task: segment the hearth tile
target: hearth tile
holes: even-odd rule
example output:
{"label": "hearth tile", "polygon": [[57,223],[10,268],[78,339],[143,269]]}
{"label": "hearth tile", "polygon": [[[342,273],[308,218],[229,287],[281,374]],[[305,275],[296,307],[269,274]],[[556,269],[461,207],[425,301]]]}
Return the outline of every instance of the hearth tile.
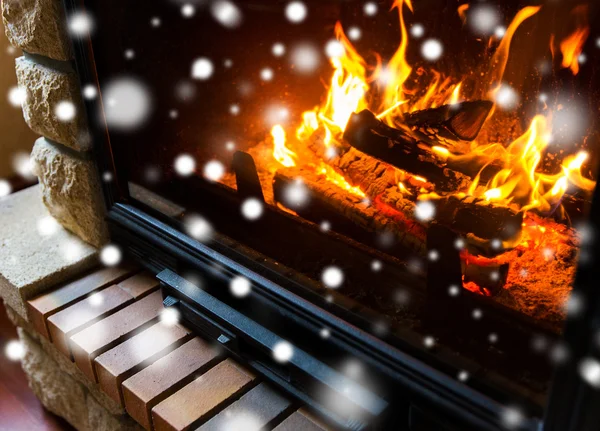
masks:
{"label": "hearth tile", "polygon": [[119,282],[124,278],[135,272],[135,267],[129,264],[125,264],[117,267],[104,268],[93,272],[81,278],[70,282],[55,290],[28,301],[28,309],[30,318],[36,330],[48,338],[49,338],[46,322],[47,318],[84,298],[94,291]]}
{"label": "hearth tile", "polygon": [[152,430],[151,408],[178,390],[189,380],[202,374],[220,360],[220,356],[217,350],[199,338],[194,338],[172,352],[123,382],[122,388],[125,405],[128,413],[147,430]]}
{"label": "hearth tile", "polygon": [[330,430],[331,428],[327,426],[307,412],[303,409],[300,409],[292,414],[273,430],[276,431],[296,431],[300,430],[305,431],[317,431]]}
{"label": "hearth tile", "polygon": [[267,428],[267,425],[278,417],[284,414],[292,405],[291,401],[276,392],[265,383],[262,383],[251,390],[231,405],[197,429],[197,431],[216,431],[240,429],[243,425],[249,426],[253,429],[260,429]]}
{"label": "hearth tile", "polygon": [[151,412],[154,425],[156,431],[182,431],[187,430],[203,421],[219,410],[220,406],[225,402],[236,396],[250,385],[255,379],[254,375],[247,371],[228,358],[154,407]]}
{"label": "hearth tile", "polygon": [[98,262],[96,249],[59,225],[50,215],[42,200],[41,186],[37,185],[0,199],[0,263],[0,297],[24,319],[28,321],[26,301],[88,270]]}
{"label": "hearth tile", "polygon": [[134,374],[172,351],[192,336],[189,330],[177,324],[172,326],[159,322],[149,328],[100,355],[94,361],[94,365],[99,384],[106,394],[123,405],[121,383]]}
{"label": "hearth tile", "polygon": [[51,340],[56,347],[66,356],[71,358],[71,353],[69,345],[69,340],[70,336],[87,327],[96,322],[103,317],[133,301],[133,297],[128,293],[117,286],[115,285],[96,292],[82,300],[49,317],[47,321],[48,328]]}
{"label": "hearth tile", "polygon": [[126,338],[144,330],[159,314],[163,308],[161,291],[155,291],[149,295],[129,305],[70,337],[70,347],[75,361],[80,370],[90,379],[95,382],[97,381],[93,363],[97,356],[114,347]]}
{"label": "hearth tile", "polygon": [[148,272],[142,272],[118,283],[119,287],[130,294],[136,300],[141,298],[147,295],[159,287],[159,282],[154,275]]}

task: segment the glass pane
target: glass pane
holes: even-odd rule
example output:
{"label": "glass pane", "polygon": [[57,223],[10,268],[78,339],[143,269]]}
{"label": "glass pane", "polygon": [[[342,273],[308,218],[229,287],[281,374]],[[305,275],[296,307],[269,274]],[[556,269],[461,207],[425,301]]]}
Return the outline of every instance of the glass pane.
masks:
{"label": "glass pane", "polygon": [[457,5],[456,1],[271,1],[146,1],[131,8],[116,0],[85,1],[94,20],[94,52],[115,159],[135,185],[130,193],[144,203],[155,202],[185,223],[187,233],[210,244],[215,231],[277,262],[283,273],[304,275],[322,287],[318,292],[369,321],[369,331],[504,401],[508,392],[535,406],[542,406],[554,362],[565,359],[560,337],[581,241],[576,228],[585,226],[598,166],[598,119],[599,97],[596,14],[597,6],[576,2],[554,2],[500,1]]}

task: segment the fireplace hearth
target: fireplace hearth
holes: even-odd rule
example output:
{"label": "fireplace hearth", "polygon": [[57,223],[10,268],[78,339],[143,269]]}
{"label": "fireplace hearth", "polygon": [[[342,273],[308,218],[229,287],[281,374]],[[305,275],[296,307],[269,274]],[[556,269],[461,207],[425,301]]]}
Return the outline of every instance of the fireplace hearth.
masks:
{"label": "fireplace hearth", "polygon": [[[528,1],[461,3],[447,0],[343,1],[147,1],[133,9],[116,1],[65,1],[79,75],[106,202],[111,238],[161,279],[165,304],[178,309],[185,321],[336,425],[348,428],[451,429],[577,429],[566,412],[587,399],[589,384],[578,377],[578,361],[590,354],[593,312],[581,304],[594,304],[590,285],[597,214],[593,201],[598,173],[600,88],[596,75],[597,5],[583,1],[551,2]],[[272,353],[281,341],[295,354],[284,360]],[[557,409],[557,394],[564,390],[573,399]]]}

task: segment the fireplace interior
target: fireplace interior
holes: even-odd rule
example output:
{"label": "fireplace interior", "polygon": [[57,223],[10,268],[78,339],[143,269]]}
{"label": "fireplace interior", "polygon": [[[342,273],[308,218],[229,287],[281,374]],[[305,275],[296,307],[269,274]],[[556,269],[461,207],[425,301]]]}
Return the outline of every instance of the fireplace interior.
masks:
{"label": "fireplace interior", "polygon": [[[566,358],[561,336],[567,312],[576,312],[577,301],[568,301],[578,262],[589,257],[580,253],[580,244],[588,238],[587,222],[598,169],[600,91],[595,21],[598,5],[585,2],[459,2],[451,0],[339,1],[146,1],[133,8],[115,0],[84,1],[95,23],[91,40],[101,98],[95,98],[93,82],[81,82],[92,118],[100,124],[100,100],[108,127],[112,156],[105,164],[104,180],[129,195],[129,201],[189,236],[385,342],[505,404],[515,403],[534,415],[542,415],[554,366]],[[371,388],[384,388],[386,379],[373,370],[367,379],[327,346],[331,328],[323,327],[318,338],[295,337],[296,327],[273,328],[273,317],[263,312],[243,282],[231,290],[208,287],[193,265],[178,268],[179,274],[308,351],[322,351],[322,360]]]}

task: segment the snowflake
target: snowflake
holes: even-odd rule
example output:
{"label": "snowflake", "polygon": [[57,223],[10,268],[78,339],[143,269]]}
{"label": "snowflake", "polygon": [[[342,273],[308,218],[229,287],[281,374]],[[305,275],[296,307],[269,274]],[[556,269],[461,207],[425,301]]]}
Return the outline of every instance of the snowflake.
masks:
{"label": "snowflake", "polygon": [[285,45],[282,43],[278,43],[280,42],[276,43],[272,46],[272,54],[277,57],[280,57],[284,55],[286,51]]}
{"label": "snowflake", "polygon": [[288,206],[294,209],[300,208],[308,204],[310,198],[310,194],[308,189],[304,183],[301,179],[297,179],[297,180],[287,186],[284,191],[284,203]]}
{"label": "snowflake", "polygon": [[92,100],[96,98],[98,93],[96,86],[92,84],[88,84],[84,86],[83,90],[83,94],[84,98],[88,100]]}
{"label": "snowflake", "polygon": [[263,203],[259,199],[255,198],[249,198],[243,202],[241,209],[242,215],[247,219],[252,221],[257,220],[262,216],[264,210]]}
{"label": "snowflake", "polygon": [[288,20],[293,23],[299,23],[305,20],[308,14],[308,11],[306,6],[303,2],[299,1],[291,1],[286,7],[285,11],[285,15]]}
{"label": "snowflake", "polygon": [[328,58],[338,58],[343,57],[345,53],[345,49],[343,45],[339,41],[335,40],[332,40],[328,41],[325,47],[325,52]]}
{"label": "snowflake", "polygon": [[25,102],[27,98],[27,94],[24,88],[16,86],[9,89],[8,95],[8,100],[10,104],[14,107],[18,108],[22,106]]}
{"label": "snowflake", "polygon": [[448,293],[451,297],[455,297],[459,295],[460,293],[460,289],[459,287],[455,285],[451,285],[448,289]]}
{"label": "snowflake", "polygon": [[418,201],[415,207],[414,213],[416,218],[420,221],[424,222],[428,222],[434,219],[436,211],[435,205],[430,201]]}
{"label": "snowflake", "polygon": [[46,216],[41,218],[37,221],[36,226],[38,233],[42,236],[52,236],[58,231],[60,226],[58,222],[51,216]]}
{"label": "snowflake", "polygon": [[331,336],[331,332],[330,329],[326,328],[322,328],[319,333],[321,338],[323,339],[327,339]]}
{"label": "snowflake", "polygon": [[102,293],[103,292],[96,292],[89,297],[89,302],[92,307],[97,307],[101,306],[104,302],[104,297]]}
{"label": "snowflake", "polygon": [[196,12],[196,11],[195,7],[191,4],[187,3],[189,4],[184,4],[181,9],[181,11],[182,15],[186,18],[190,18],[194,16]]}
{"label": "snowflake", "polygon": [[371,270],[374,272],[380,272],[383,266],[382,262],[378,260],[375,260],[371,262]]}
{"label": "snowflake", "polygon": [[56,116],[60,121],[67,122],[71,121],[75,118],[76,114],[76,109],[73,103],[69,101],[62,101],[57,103],[55,107],[54,112]]}
{"label": "snowflake", "polygon": [[159,27],[161,24],[161,19],[158,17],[153,17],[150,22],[151,26],[155,28]]}
{"label": "snowflake", "polygon": [[323,221],[322,223],[321,221],[320,227],[321,231],[326,232],[328,232],[331,228],[331,223],[327,221]]}
{"label": "snowflake", "polygon": [[146,122],[151,112],[152,106],[151,102],[152,98],[147,86],[137,79],[129,78],[118,78],[108,83],[103,90],[103,95],[107,102],[107,106],[105,110],[106,121],[110,128],[123,131],[132,131],[142,126]]}
{"label": "snowflake", "polygon": [[524,416],[522,412],[519,408],[512,406],[508,406],[503,409],[501,413],[501,421],[504,427],[508,429],[515,429],[519,428],[524,421],[525,420]]}
{"label": "snowflake", "polygon": [[443,51],[443,47],[440,41],[433,39],[427,39],[423,44],[421,48],[421,53],[424,58],[429,61],[435,61],[442,57]]}
{"label": "snowflake", "polygon": [[469,23],[474,32],[481,35],[488,35],[493,33],[501,21],[502,17],[495,8],[487,5],[477,5],[470,10],[469,17]]}
{"label": "snowflake", "polygon": [[274,345],[273,350],[273,356],[276,361],[280,363],[284,363],[288,362],[292,359],[294,352],[294,348],[289,342],[285,341],[279,341]]}
{"label": "snowflake", "polygon": [[24,357],[25,353],[25,348],[22,342],[18,340],[10,340],[6,345],[4,350],[5,352],[5,356],[11,361],[19,361]]}
{"label": "snowflake", "polygon": [[195,79],[204,81],[209,79],[213,75],[214,69],[213,64],[211,60],[205,57],[202,57],[195,60],[192,65],[192,69],[191,76]]}
{"label": "snowflake", "polygon": [[320,54],[318,49],[314,46],[308,43],[302,43],[295,46],[291,51],[290,60],[295,70],[302,74],[311,74],[319,67],[320,61]]}
{"label": "snowflake", "polygon": [[125,58],[129,60],[131,60],[135,58],[135,51],[132,49],[127,49],[124,53]]}
{"label": "snowflake", "polygon": [[378,7],[376,3],[374,2],[368,2],[364,4],[363,10],[365,15],[370,16],[374,16],[376,15],[378,11]]}
{"label": "snowflake", "polygon": [[166,326],[170,327],[174,326],[179,323],[181,317],[179,312],[176,308],[171,307],[161,310],[159,318],[161,323]]}
{"label": "snowflake", "polygon": [[430,250],[428,254],[428,259],[433,262],[438,261],[440,256],[438,251],[436,250]]}
{"label": "snowflake", "polygon": [[270,81],[273,79],[274,75],[274,73],[272,69],[270,68],[265,68],[261,70],[260,75],[260,76],[263,81]]}
{"label": "snowflake", "polygon": [[454,243],[454,245],[456,249],[461,250],[465,248],[466,244],[464,239],[462,238],[457,238]]}
{"label": "snowflake", "polygon": [[463,370],[459,372],[457,376],[458,380],[462,382],[466,382],[469,378],[470,377],[468,372],[464,370]]}
{"label": "snowflake", "polygon": [[431,336],[426,336],[423,341],[424,344],[426,348],[433,348],[435,345],[435,339]]}
{"label": "snowflake", "polygon": [[321,280],[326,287],[334,289],[338,288],[343,284],[344,280],[344,275],[341,269],[335,266],[330,266],[325,268],[322,274]]}
{"label": "snowflake", "polygon": [[362,36],[362,32],[360,28],[355,26],[351,27],[350,27],[348,31],[348,35],[349,39],[355,41],[360,40]]}
{"label": "snowflake", "polygon": [[519,102],[519,96],[517,92],[511,87],[507,84],[503,83],[493,94],[494,100],[498,106],[502,109],[507,111],[512,110],[518,106]]}
{"label": "snowflake", "polygon": [[220,161],[216,160],[212,160],[205,164],[203,173],[204,177],[210,181],[215,182],[220,181],[225,174],[225,166]]}
{"label": "snowflake", "polygon": [[479,320],[482,318],[483,314],[481,309],[474,309],[472,313],[472,315],[473,319],[478,320]]}
{"label": "snowflake", "polygon": [[213,233],[213,229],[211,225],[207,220],[200,216],[196,215],[189,215],[184,220],[184,228],[187,234],[193,238],[201,242],[205,242],[212,238]]}
{"label": "snowflake", "polygon": [[600,389],[600,364],[597,359],[589,357],[582,359],[579,365],[579,373],[582,379],[587,383],[596,389]]}
{"label": "snowflake", "polygon": [[235,28],[239,26],[242,22],[243,17],[241,11],[233,2],[225,0],[218,0],[212,4],[211,10],[212,14],[216,21],[225,27],[230,28]]}
{"label": "snowflake", "polygon": [[235,104],[231,104],[229,108],[229,112],[233,115],[236,116],[240,113],[241,109],[239,105]]}
{"label": "snowflake", "polygon": [[83,12],[77,12],[69,17],[68,24],[69,32],[73,35],[81,37],[86,35],[92,32],[94,27],[94,23],[91,17],[87,13]]}
{"label": "snowflake", "polygon": [[415,38],[419,38],[423,37],[425,33],[425,29],[423,25],[419,24],[414,24],[410,29],[410,34]]}
{"label": "snowflake", "polygon": [[114,266],[118,265],[121,261],[122,257],[122,253],[119,247],[111,244],[104,247],[103,248],[100,253],[100,259],[103,265],[108,266]]}
{"label": "snowflake", "polygon": [[184,177],[189,176],[195,171],[196,167],[196,161],[191,155],[187,154],[181,154],[175,159],[174,168],[177,174]]}
{"label": "snowflake", "polygon": [[251,291],[251,285],[250,281],[246,278],[241,276],[237,276],[232,279],[229,286],[231,293],[235,296],[239,298],[243,298],[249,295]]}

